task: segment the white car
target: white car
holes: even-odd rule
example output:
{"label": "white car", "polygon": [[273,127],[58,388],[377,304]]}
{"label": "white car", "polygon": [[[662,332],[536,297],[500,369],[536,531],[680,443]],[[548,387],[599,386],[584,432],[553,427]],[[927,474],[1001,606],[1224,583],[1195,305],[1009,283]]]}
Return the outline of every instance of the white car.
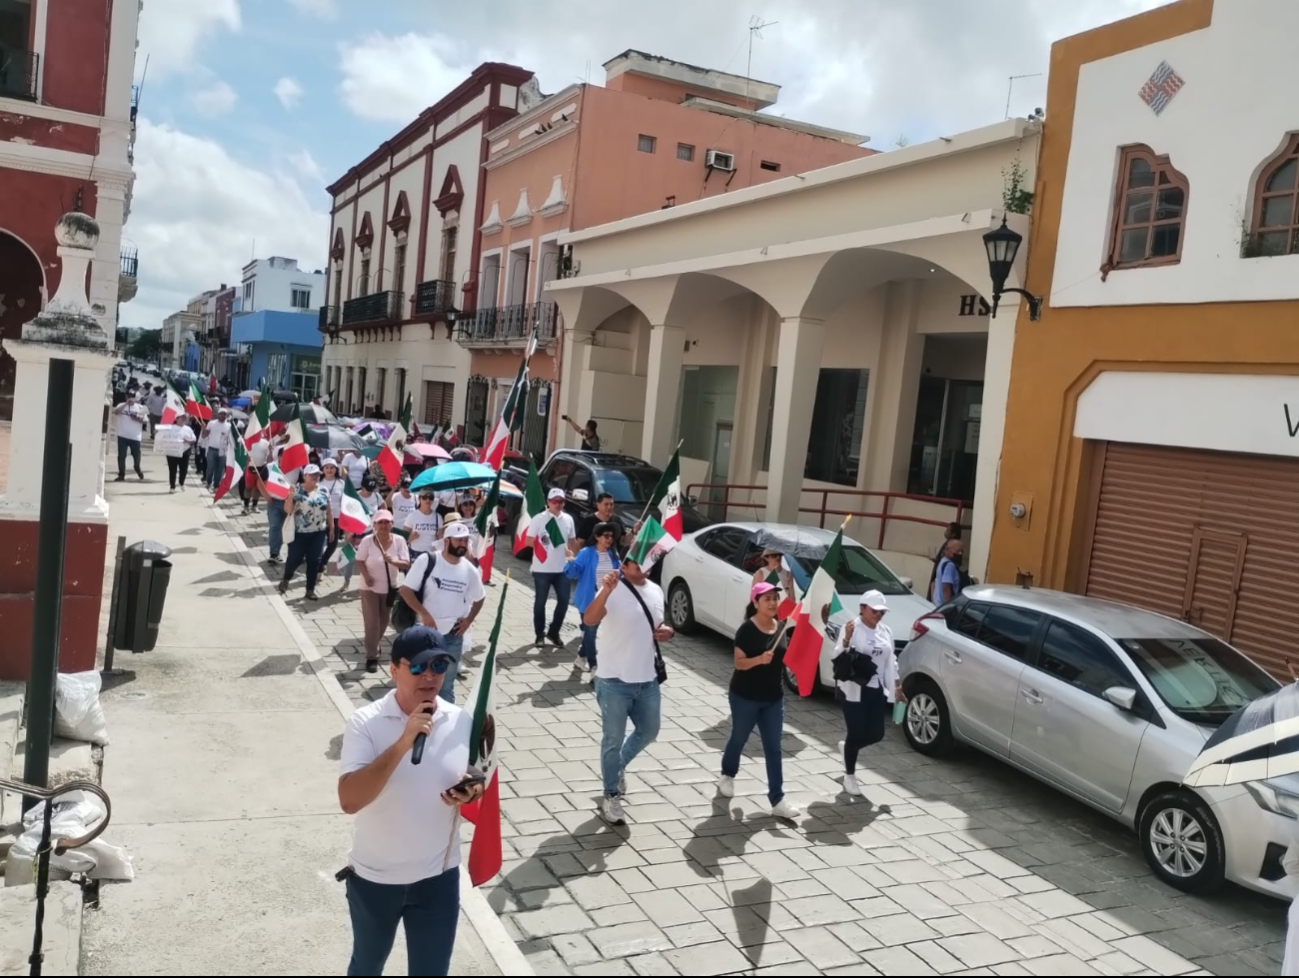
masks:
{"label": "white car", "polygon": [[[806,589],[821,559],[835,537],[834,531],[788,524],[737,522],[713,525],[687,536],[664,557],[661,580],[666,594],[669,622],[675,630],[689,633],[698,623],[731,638],[743,622],[754,573],[762,563],[761,554],[769,546],[782,552],[800,594]],[[880,558],[854,541],[844,540],[844,560],[836,584],[843,611],[831,619],[828,630],[833,637],[848,619],[858,614],[860,594],[875,588],[887,596],[889,604],[888,620],[899,652],[907,643],[913,623],[935,606],[912,590],[910,580],[898,577]],[[832,688],[831,645],[827,642],[821,653],[819,683]]]}

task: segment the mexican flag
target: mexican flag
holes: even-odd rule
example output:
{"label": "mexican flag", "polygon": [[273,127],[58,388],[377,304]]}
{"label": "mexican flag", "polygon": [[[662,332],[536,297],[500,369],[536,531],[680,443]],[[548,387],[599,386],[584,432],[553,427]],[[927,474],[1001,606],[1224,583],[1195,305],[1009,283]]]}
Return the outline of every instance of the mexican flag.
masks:
{"label": "mexican flag", "polygon": [[355,549],[349,542],[343,542],[339,547],[336,553],[335,564],[337,569],[342,570],[355,562]]}
{"label": "mexican flag", "polygon": [[783,661],[798,680],[800,695],[807,696],[812,693],[820,662],[822,648],[826,638],[826,624],[830,617],[842,610],[835,588],[835,579],[840,569],[843,531],[841,527],[817,569],[800,603],[791,616],[794,623],[793,633]]}
{"label": "mexican flag", "polygon": [[290,494],[292,489],[284,475],[279,463],[272,462],[268,468],[268,476],[265,482],[267,492],[274,498],[278,500],[285,500]]}
{"label": "mexican flag", "polygon": [[287,423],[286,428],[288,439],[280,458],[281,469],[290,470],[301,468],[308,464],[309,456],[305,435],[305,428],[301,418],[299,405],[295,402],[291,420]]}
{"label": "mexican flag", "polygon": [[272,400],[269,390],[263,390],[260,394],[255,408],[247,423],[244,435],[244,444],[249,448],[258,441],[270,438],[270,423],[269,419]]}
{"label": "mexican flag", "polygon": [[498,471],[487,495],[481,505],[475,519],[475,527],[480,539],[479,552],[475,555],[478,559],[484,585],[490,581],[495,550],[493,536],[493,532],[497,524],[497,510],[499,506],[500,490],[500,472]]}
{"label": "mexican flag", "polygon": [[214,494],[214,502],[222,499],[230,490],[242,480],[247,466],[247,455],[242,442],[235,438],[232,442],[232,451],[227,458],[226,463],[225,473]]}
{"label": "mexican flag", "polygon": [[647,573],[659,559],[674,547],[678,541],[668,533],[664,526],[652,517],[647,517],[628,554],[627,559],[640,565]]}
{"label": "mexican flag", "polygon": [[179,415],[185,412],[185,402],[174,388],[168,383],[165,395],[166,402],[160,418],[160,425],[173,425]]}
{"label": "mexican flag", "polygon": [[468,857],[469,878],[474,886],[480,886],[501,872],[503,862],[502,824],[495,727],[493,718],[495,681],[497,668],[497,651],[509,581],[508,575],[501,595],[486,654],[480,667],[479,679],[471,700],[473,704],[473,722],[470,743],[469,763],[486,773],[485,794],[478,800],[461,808],[462,815],[475,827]]}
{"label": "mexican flag", "polygon": [[680,541],[683,535],[683,522],[680,509],[681,495],[679,449],[673,455],[667,467],[663,472],[651,497],[650,506],[659,508],[663,517],[662,526],[665,531],[676,540]]}
{"label": "mexican flag", "polygon": [[522,427],[524,416],[530,359],[537,346],[537,336],[534,330],[522,360],[513,386],[486,448],[483,461],[490,467],[499,471],[502,466],[506,449],[512,433],[519,431]]}
{"label": "mexican flag", "polygon": [[403,462],[404,446],[407,436],[406,428],[399,423],[394,426],[387,442],[380,451],[377,461],[387,481],[390,486],[397,486],[400,478]]}
{"label": "mexican flag", "polygon": [[[523,502],[516,526],[514,544],[514,552],[517,556],[528,547],[529,528],[535,516],[546,512],[546,494],[543,488],[534,462],[530,461],[529,474]],[[539,536],[532,546],[535,558],[539,561],[545,561],[547,552],[544,542],[548,541],[554,547],[563,547],[565,540],[553,516],[547,522],[545,529],[545,539]]]}
{"label": "mexican flag", "polygon": [[186,405],[187,413],[204,421],[212,420],[213,413],[206,400],[195,384],[191,380]]}
{"label": "mexican flag", "polygon": [[372,520],[368,509],[349,479],[342,479],[343,485],[343,492],[338,520],[338,527],[341,532],[357,534],[363,534],[371,528]]}
{"label": "mexican flag", "polygon": [[418,427],[413,420],[413,393],[407,392],[406,400],[401,411],[399,422],[404,431],[408,432],[408,437],[413,438],[419,435]]}

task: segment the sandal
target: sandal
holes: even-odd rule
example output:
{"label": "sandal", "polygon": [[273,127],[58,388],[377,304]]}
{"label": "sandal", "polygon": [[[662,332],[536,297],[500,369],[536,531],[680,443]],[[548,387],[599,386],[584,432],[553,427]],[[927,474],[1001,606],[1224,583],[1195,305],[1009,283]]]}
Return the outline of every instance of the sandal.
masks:
{"label": "sandal", "polygon": [[367,673],[378,673],[379,659],[375,658],[367,658],[365,665],[365,669]]}

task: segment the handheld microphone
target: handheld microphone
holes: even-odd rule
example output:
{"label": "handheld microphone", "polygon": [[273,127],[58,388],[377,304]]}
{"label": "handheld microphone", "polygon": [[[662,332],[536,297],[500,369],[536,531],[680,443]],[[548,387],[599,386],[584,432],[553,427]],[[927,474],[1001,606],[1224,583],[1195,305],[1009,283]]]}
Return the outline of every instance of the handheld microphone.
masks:
{"label": "handheld microphone", "polygon": [[[420,732],[416,737],[412,748],[411,763],[417,765],[421,763],[427,737],[426,733]],[[434,706],[428,706],[422,711],[426,714],[430,715],[434,713]]]}

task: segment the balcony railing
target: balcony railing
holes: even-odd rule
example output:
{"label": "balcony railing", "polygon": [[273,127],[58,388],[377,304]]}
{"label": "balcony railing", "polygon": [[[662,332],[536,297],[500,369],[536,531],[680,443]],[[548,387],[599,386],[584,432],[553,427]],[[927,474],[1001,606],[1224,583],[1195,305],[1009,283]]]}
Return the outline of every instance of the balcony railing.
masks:
{"label": "balcony railing", "polygon": [[415,294],[414,309],[415,314],[432,314],[446,312],[454,308],[454,282],[447,280],[430,280],[418,284]]}
{"label": "balcony railing", "polygon": [[39,57],[37,53],[0,45],[0,96],[33,101],[36,100]]}
{"label": "balcony railing", "polygon": [[339,307],[335,306],[327,305],[319,308],[318,319],[318,327],[320,331],[325,332],[340,325]]}
{"label": "balcony railing", "polygon": [[554,339],[556,332],[557,308],[555,302],[543,301],[530,304],[480,308],[476,313],[457,324],[457,340],[464,344],[483,345],[525,343],[535,327],[541,343]]}
{"label": "balcony railing", "polygon": [[138,278],[138,251],[135,249],[123,249],[120,254],[120,275],[133,279]]}
{"label": "balcony railing", "polygon": [[342,325],[346,326],[394,322],[402,320],[402,293],[393,291],[381,292],[345,301],[342,311]]}

